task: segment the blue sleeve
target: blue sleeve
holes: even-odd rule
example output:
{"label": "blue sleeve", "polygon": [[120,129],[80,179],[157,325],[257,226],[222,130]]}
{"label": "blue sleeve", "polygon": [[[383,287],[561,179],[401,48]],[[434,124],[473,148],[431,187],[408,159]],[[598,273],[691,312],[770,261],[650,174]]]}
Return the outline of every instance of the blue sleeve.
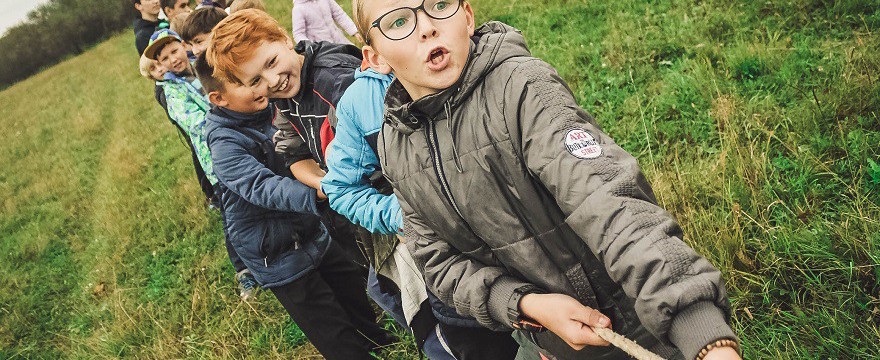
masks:
{"label": "blue sleeve", "polygon": [[316,191],[296,180],[277,175],[262,164],[248,152],[243,139],[238,139],[231,135],[232,130],[224,129],[216,129],[209,134],[209,144],[214,166],[214,171],[218,178],[227,188],[240,196],[245,200],[253,204],[267,209],[312,214],[318,215],[316,204]]}
{"label": "blue sleeve", "polygon": [[[361,104],[371,104],[369,111],[352,111],[352,96],[343,96],[337,107],[337,116],[338,120],[335,137],[329,146],[327,162],[328,172],[322,181],[322,189],[328,196],[330,207],[353,222],[374,233],[395,234],[402,228],[402,215],[398,199],[392,195],[383,195],[369,185],[369,176],[380,168],[379,161],[365,139],[365,133],[358,120],[365,120],[363,124],[375,125],[373,132],[380,131],[382,102],[378,101],[378,113],[376,113],[376,102],[359,98]],[[359,114],[370,118],[358,118]]]}

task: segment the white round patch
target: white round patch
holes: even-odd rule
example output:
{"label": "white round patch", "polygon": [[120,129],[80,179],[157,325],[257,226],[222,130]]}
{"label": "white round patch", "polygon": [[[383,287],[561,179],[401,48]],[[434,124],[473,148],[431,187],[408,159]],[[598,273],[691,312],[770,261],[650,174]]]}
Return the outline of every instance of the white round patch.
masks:
{"label": "white round patch", "polygon": [[599,157],[601,154],[602,150],[600,145],[589,132],[582,129],[570,129],[565,136],[564,143],[566,149],[574,156],[583,159],[593,159]]}

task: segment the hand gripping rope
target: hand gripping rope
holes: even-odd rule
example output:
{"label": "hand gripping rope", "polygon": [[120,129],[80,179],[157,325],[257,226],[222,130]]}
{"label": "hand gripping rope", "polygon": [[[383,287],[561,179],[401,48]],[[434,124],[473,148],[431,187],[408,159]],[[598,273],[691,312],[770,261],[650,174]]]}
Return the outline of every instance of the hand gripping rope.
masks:
{"label": "hand gripping rope", "polygon": [[625,352],[637,360],[664,360],[662,357],[646,349],[635,342],[607,328],[593,328],[593,331],[599,336]]}

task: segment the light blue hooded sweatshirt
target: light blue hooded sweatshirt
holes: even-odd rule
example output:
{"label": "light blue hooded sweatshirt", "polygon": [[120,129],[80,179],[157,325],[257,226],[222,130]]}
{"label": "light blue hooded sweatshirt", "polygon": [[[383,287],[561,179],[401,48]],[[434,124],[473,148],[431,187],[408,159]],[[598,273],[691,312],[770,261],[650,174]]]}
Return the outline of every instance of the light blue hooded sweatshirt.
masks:
{"label": "light blue hooded sweatshirt", "polygon": [[327,196],[332,209],[373,233],[396,234],[402,226],[402,215],[399,203],[395,196],[381,194],[370,185],[369,177],[376,171],[381,170],[376,144],[383,120],[384,98],[386,90],[394,78],[393,75],[384,75],[371,69],[363,70],[358,69],[355,73],[353,82],[339,101],[336,110],[337,123],[335,137],[327,151],[328,172],[322,181],[322,189]]}

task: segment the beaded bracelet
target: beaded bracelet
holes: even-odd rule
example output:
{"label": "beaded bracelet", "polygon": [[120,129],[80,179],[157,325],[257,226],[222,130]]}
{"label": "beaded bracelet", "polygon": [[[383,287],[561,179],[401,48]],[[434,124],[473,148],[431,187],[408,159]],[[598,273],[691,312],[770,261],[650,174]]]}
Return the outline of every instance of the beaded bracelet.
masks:
{"label": "beaded bracelet", "polygon": [[720,347],[732,347],[735,351],[739,352],[739,346],[737,342],[733,340],[729,339],[721,339],[707,345],[698,353],[696,360],[703,360],[704,358],[712,349]]}

